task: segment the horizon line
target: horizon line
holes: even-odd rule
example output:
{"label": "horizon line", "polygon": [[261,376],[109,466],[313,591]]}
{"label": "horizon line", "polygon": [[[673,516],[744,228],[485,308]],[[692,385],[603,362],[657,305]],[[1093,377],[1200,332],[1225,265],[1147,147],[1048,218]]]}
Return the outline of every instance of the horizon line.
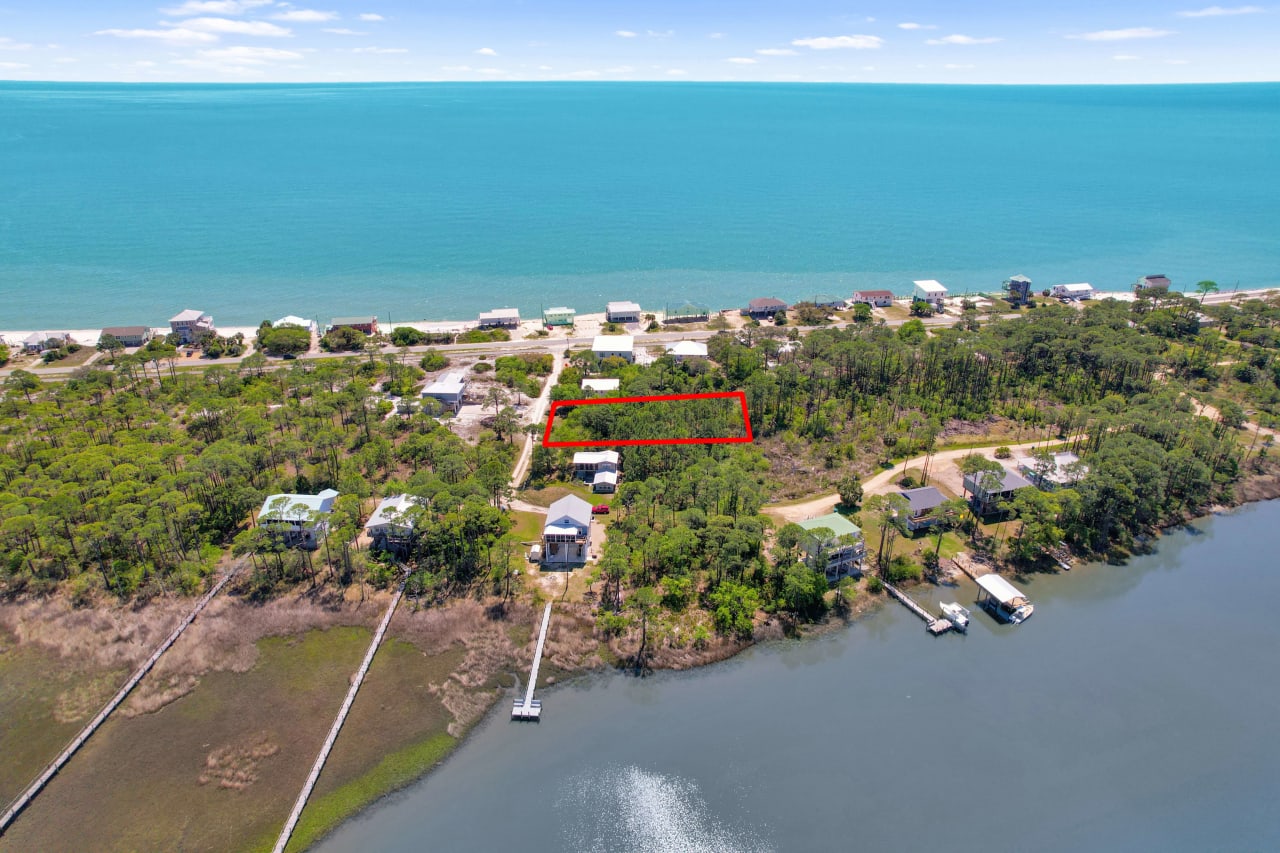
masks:
{"label": "horizon line", "polygon": [[1137,81],[1057,82],[1017,81],[967,81],[947,80],[925,81],[863,80],[733,80],[657,78],[649,79],[458,79],[442,78],[387,80],[319,80],[297,81],[247,80],[193,81],[167,80],[69,80],[0,78],[0,84],[40,85],[197,86],[338,86],[438,84],[488,86],[561,84],[566,85],[615,85],[662,84],[675,86],[694,85],[756,85],[779,86],[815,85],[832,86],[945,86],[968,87],[978,86],[1043,87],[1204,86],[1268,85],[1279,84],[1280,79],[1211,81]]}

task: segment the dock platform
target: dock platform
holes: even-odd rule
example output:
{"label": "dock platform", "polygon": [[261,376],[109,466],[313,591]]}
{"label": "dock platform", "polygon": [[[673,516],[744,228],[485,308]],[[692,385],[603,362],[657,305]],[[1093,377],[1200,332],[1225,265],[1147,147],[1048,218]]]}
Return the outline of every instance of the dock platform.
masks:
{"label": "dock platform", "polygon": [[924,621],[927,629],[932,635],[937,636],[949,631],[954,627],[949,620],[936,618],[911,598],[891,584],[882,580],[882,584],[886,591]]}
{"label": "dock platform", "polygon": [[540,721],[541,703],[533,698],[541,658],[549,625],[552,605],[549,601],[545,607],[534,657],[525,695],[522,699],[516,699],[513,704],[512,719],[523,721]]}

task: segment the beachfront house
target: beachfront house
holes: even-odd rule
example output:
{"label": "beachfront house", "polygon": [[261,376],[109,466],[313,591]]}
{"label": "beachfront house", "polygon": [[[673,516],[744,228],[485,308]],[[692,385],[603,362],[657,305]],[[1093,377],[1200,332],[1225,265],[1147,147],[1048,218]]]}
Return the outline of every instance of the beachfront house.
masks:
{"label": "beachfront house", "polygon": [[1018,468],[1032,484],[1045,491],[1074,487],[1089,471],[1089,466],[1081,461],[1077,454],[1067,451],[1062,451],[1038,456],[1032,455],[1019,460]]}
{"label": "beachfront house", "polygon": [[1016,471],[1005,468],[1000,472],[979,472],[965,475],[963,479],[964,489],[970,493],[970,504],[976,515],[984,516],[999,512],[1001,503],[1011,500],[1018,489],[1032,487],[1032,483]]}
{"label": "beachfront house", "polygon": [[797,523],[806,533],[799,543],[805,564],[815,571],[822,571],[829,582],[834,582],[847,575],[860,573],[866,552],[864,540],[861,529],[839,513],[831,513]]}
{"label": "beachfront house", "polygon": [[1093,298],[1095,291],[1091,284],[1085,283],[1055,284],[1051,289],[1051,296],[1059,298],[1066,298],[1083,300]]}
{"label": "beachfront house", "polygon": [[936,280],[919,280],[913,282],[913,298],[929,303],[941,311],[944,299],[948,296],[948,289]]}
{"label": "beachfront house", "polygon": [[326,489],[314,495],[300,494],[278,494],[267,497],[258,514],[257,525],[274,533],[286,547],[298,547],[313,551],[319,544],[319,538],[327,529],[329,516],[339,492],[332,489]]}
{"label": "beachfront house", "polygon": [[366,335],[373,336],[379,334],[378,320],[376,316],[356,316],[352,317],[334,317],[326,330],[331,331],[340,328],[350,328]]}
{"label": "beachfront house", "polygon": [[438,401],[442,406],[456,414],[463,404],[468,381],[465,372],[456,371],[442,375],[425,387],[421,394],[422,398],[430,398]]}
{"label": "beachfront house", "polygon": [[1171,287],[1171,281],[1165,274],[1154,274],[1140,277],[1135,284],[1135,291],[1140,291],[1152,288],[1157,288],[1167,290]]}
{"label": "beachfront house", "polygon": [[842,309],[846,307],[846,300],[842,297],[831,294],[819,294],[814,296],[813,303],[816,307],[835,309]]}
{"label": "beachfront house", "polygon": [[187,309],[170,319],[169,323],[172,334],[178,335],[180,343],[185,345],[195,343],[205,336],[212,335],[216,333],[212,316],[197,309]]}
{"label": "beachfront house", "polygon": [[667,352],[673,360],[679,363],[691,358],[707,359],[708,355],[708,348],[706,343],[693,341],[680,341],[666,346]]}
{"label": "beachfront house", "polygon": [[599,392],[608,392],[620,390],[620,379],[616,378],[584,378],[581,383],[581,387],[583,391]]}
{"label": "beachfront house", "polygon": [[1003,285],[1008,301],[1014,305],[1024,305],[1030,300],[1032,281],[1027,276],[1019,274],[1012,276],[1004,281]]}
{"label": "beachfront house", "polygon": [[591,504],[575,495],[568,495],[550,504],[543,530],[543,543],[541,557],[543,564],[582,564],[588,559],[590,545]]}
{"label": "beachfront house", "polygon": [[37,331],[32,333],[23,339],[22,344],[23,350],[28,353],[37,354],[52,349],[57,349],[75,341],[68,333],[60,332]]}
{"label": "beachfront house", "polygon": [[628,362],[634,361],[634,338],[629,335],[599,335],[594,337],[592,350],[597,357],[601,359],[612,357],[621,358]]}
{"label": "beachfront house", "polygon": [[907,518],[903,520],[907,530],[913,533],[917,531],[940,523],[941,519],[930,514],[938,507],[945,503],[946,499],[936,487],[927,486],[913,489],[902,490],[898,493],[908,502],[909,508]]}
{"label": "beachfront house", "polygon": [[606,310],[606,321],[613,323],[638,323],[641,318],[641,308],[639,304],[631,301],[617,301],[607,303]]}
{"label": "beachfront house", "polygon": [[318,325],[316,321],[307,319],[296,315],[287,315],[278,319],[272,323],[273,328],[279,328],[285,326],[292,326],[305,329],[313,334],[318,330]]}
{"label": "beachfront house", "polygon": [[507,328],[511,329],[518,328],[520,321],[519,309],[513,308],[500,308],[479,314],[478,324],[480,328]]}
{"label": "beachfront house", "polygon": [[755,319],[773,318],[777,313],[787,311],[789,307],[787,303],[779,299],[771,297],[751,299],[743,313]]}
{"label": "beachfront house", "polygon": [[853,292],[851,301],[856,304],[859,303],[867,304],[873,307],[888,307],[892,305],[894,300],[894,295],[890,290],[877,289],[875,290],[861,290]]}
{"label": "beachfront house", "polygon": [[561,306],[543,310],[543,319],[544,325],[549,327],[558,326],[574,326],[576,318],[576,313],[575,309]]}
{"label": "beachfront house", "polygon": [[415,529],[420,521],[425,503],[423,499],[411,495],[401,494],[384,498],[363,527],[371,540],[371,551],[386,551],[403,556],[411,547]]}
{"label": "beachfront house", "polygon": [[590,484],[594,493],[612,493],[616,491],[620,456],[617,451],[606,450],[604,451],[587,451],[574,453],[573,457],[574,477]]}
{"label": "beachfront house", "polygon": [[108,327],[101,330],[100,336],[110,335],[116,339],[125,347],[141,347],[151,340],[154,334],[150,327],[144,326],[122,326],[120,327]]}

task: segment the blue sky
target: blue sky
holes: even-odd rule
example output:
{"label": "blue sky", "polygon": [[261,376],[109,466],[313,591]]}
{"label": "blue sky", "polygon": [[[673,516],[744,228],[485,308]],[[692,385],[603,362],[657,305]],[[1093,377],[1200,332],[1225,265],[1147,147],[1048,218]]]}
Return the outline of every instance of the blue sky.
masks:
{"label": "blue sky", "polygon": [[1280,80],[1280,6],[1228,3],[1076,0],[1046,9],[1034,2],[830,2],[826,0],[577,0],[347,0],[294,4],[263,0],[81,0],[0,0],[0,80],[159,81],[648,80],[1017,83],[1145,83]]}

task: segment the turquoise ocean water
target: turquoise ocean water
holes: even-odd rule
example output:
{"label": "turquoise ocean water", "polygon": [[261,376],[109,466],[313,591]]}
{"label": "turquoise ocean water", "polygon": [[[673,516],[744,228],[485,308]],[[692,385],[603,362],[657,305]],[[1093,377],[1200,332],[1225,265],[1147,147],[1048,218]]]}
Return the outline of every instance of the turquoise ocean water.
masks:
{"label": "turquoise ocean water", "polygon": [[327,320],[333,314],[376,313],[384,320],[468,318],[495,305],[518,306],[526,316],[557,304],[598,312],[608,299],[634,299],[651,309],[690,298],[720,309],[766,294],[792,301],[871,286],[906,292],[912,279],[937,278],[956,291],[995,289],[1010,273],[1027,273],[1038,286],[1077,280],[1119,290],[1142,274],[1167,272],[1178,287],[1207,277],[1240,288],[1280,285],[1280,84],[1123,87],[991,87],[720,84],[476,84],[182,86],[0,83],[0,328],[90,327],[103,324],[160,323],[184,307],[204,308],[223,324],[248,324],[290,313]]}

